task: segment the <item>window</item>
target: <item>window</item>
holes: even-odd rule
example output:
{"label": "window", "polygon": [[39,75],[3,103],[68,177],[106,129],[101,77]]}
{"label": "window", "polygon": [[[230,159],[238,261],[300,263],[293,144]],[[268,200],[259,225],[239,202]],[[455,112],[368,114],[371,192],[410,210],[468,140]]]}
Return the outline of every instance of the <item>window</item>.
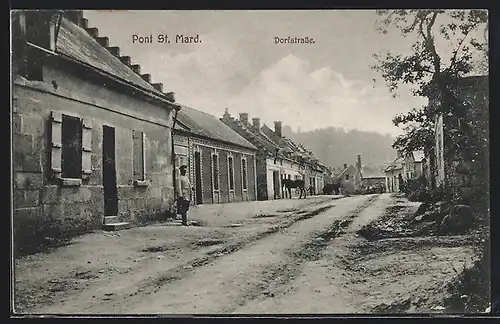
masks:
{"label": "window", "polygon": [[139,131],[133,130],[132,134],[133,146],[133,174],[134,180],[138,181],[142,181],[146,180],[145,163],[145,134]]}
{"label": "window", "polygon": [[345,178],[347,180],[349,180],[349,175],[346,175]]}
{"label": "window", "polygon": [[212,177],[213,189],[214,191],[218,191],[219,189],[219,178],[218,159],[218,155],[214,154],[212,156]]}
{"label": "window", "polygon": [[244,158],[242,158],[242,169],[241,167],[242,173],[242,186],[243,190],[246,190],[247,188],[247,160]]}
{"label": "window", "polygon": [[234,157],[230,156],[228,158],[228,163],[229,181],[229,190],[234,190],[235,185],[234,182],[234,163],[233,158]]}
{"label": "window", "polygon": [[62,175],[63,178],[81,178],[82,173],[82,125],[79,118],[66,115],[62,115],[62,146],[61,153]]}
{"label": "window", "polygon": [[50,160],[51,178],[62,179],[79,179],[79,181],[64,181],[60,184],[67,185],[81,185],[81,179],[87,179],[91,173],[91,163],[92,145],[91,134],[92,126],[90,120],[64,114],[52,110],[51,115],[51,137]]}
{"label": "window", "polygon": [[[176,167],[176,171],[177,179],[180,175],[180,171],[179,167],[183,165],[188,165],[188,164],[187,161],[187,156],[181,155],[176,154],[175,159],[176,159],[175,163]],[[188,171],[187,169],[186,175],[189,174],[189,170]],[[189,168],[189,166],[188,166],[188,170]]]}

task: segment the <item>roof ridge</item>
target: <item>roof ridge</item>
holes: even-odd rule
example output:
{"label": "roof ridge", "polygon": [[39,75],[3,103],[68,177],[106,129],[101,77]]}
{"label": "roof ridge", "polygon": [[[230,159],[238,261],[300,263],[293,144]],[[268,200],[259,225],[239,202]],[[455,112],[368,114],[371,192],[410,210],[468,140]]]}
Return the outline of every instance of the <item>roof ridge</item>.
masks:
{"label": "roof ridge", "polygon": [[[98,36],[98,27],[85,27],[75,23],[69,19],[64,17],[62,18],[77,28],[87,33],[90,37],[97,45],[106,50],[118,61],[122,65],[128,68],[131,72],[135,74],[139,77],[146,83],[151,86],[152,89],[147,89],[159,94],[166,95],[163,91],[163,83],[154,83],[145,79],[142,75],[147,75],[151,76],[151,73],[140,73],[140,64],[133,64],[138,67],[136,71],[132,68],[132,64],[127,64],[121,60],[124,57],[128,57],[130,60],[130,56],[119,55],[119,46],[105,46],[100,43],[96,38],[107,39],[108,45],[109,45],[109,36]],[[117,48],[117,55],[111,53],[110,48],[114,48]],[[93,35],[87,30],[94,29],[95,31],[95,35]],[[89,20],[82,15],[81,19]],[[157,88],[158,86],[161,90]],[[141,87],[145,88],[144,86]]]}

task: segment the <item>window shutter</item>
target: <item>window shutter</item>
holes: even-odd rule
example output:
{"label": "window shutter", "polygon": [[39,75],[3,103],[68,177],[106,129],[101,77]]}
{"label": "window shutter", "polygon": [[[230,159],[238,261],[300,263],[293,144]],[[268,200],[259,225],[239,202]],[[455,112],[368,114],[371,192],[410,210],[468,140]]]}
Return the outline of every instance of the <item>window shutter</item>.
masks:
{"label": "window shutter", "polygon": [[83,119],[82,122],[82,176],[88,176],[92,171],[91,163],[92,147],[92,143],[91,139],[92,135],[92,121],[88,119]]}
{"label": "window shutter", "polygon": [[51,166],[52,176],[56,178],[60,178],[62,171],[62,113],[52,111],[51,114]]}

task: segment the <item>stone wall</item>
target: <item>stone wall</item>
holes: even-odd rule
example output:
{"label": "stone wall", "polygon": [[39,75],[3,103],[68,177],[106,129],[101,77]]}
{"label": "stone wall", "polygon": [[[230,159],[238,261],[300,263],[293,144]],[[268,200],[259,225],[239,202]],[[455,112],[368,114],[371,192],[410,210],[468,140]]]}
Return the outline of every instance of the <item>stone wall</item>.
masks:
{"label": "stone wall", "polygon": [[[102,176],[102,149],[103,125],[109,125],[115,128],[116,171],[119,213],[125,220],[140,222],[167,207],[173,196],[170,139],[170,112],[164,108],[127,95],[111,91],[97,84],[53,70],[48,69],[44,72],[45,82],[35,82],[17,78],[13,86],[14,213],[15,244],[19,245],[27,239],[50,235],[70,235],[98,228],[102,225],[104,204]],[[54,112],[91,120],[91,174],[77,187],[62,187],[60,181],[51,176],[51,114]],[[149,186],[138,188],[133,186],[132,145],[132,130],[145,132],[146,179],[150,181]]]}

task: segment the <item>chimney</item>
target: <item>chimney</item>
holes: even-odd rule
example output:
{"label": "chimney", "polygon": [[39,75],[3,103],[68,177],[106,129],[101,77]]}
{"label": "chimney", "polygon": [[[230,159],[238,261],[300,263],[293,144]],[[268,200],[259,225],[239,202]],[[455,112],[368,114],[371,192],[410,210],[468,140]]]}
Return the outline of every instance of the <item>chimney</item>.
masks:
{"label": "chimney", "polygon": [[135,73],[140,75],[140,66],[139,64],[135,64],[130,66],[131,68]]}
{"label": "chimney", "polygon": [[280,137],[282,137],[282,122],[280,121],[276,121],[274,122],[275,128],[275,133]]}
{"label": "chimney", "polygon": [[239,118],[241,123],[243,123],[246,127],[248,124],[248,113],[241,113],[239,114],[240,118]]}
{"label": "chimney", "polygon": [[173,92],[169,92],[165,94],[166,97],[169,101],[174,102],[175,102],[175,93]]}
{"label": "chimney", "polygon": [[82,28],[87,29],[88,27],[88,19],[84,18],[81,18],[80,25]]}
{"label": "chimney", "polygon": [[75,24],[79,26],[81,26],[81,22],[83,18],[83,10],[65,10],[64,12],[64,16],[70,21]]}
{"label": "chimney", "polygon": [[344,169],[347,169],[347,164],[344,164]]}
{"label": "chimney", "polygon": [[[55,50],[56,39],[55,37],[57,12],[53,10],[45,10],[43,11],[26,11],[18,14],[19,20],[19,26],[16,32],[20,34],[17,36],[13,35],[13,37],[21,37],[22,41],[30,40],[30,42],[47,49]],[[40,61],[37,57],[35,60]],[[23,49],[26,46],[22,45]]]}
{"label": "chimney", "polygon": [[88,34],[94,38],[97,38],[98,36],[98,28],[92,27],[94,28],[87,28],[86,30]]}
{"label": "chimney", "polygon": [[223,115],[222,119],[228,121],[231,117],[230,112],[229,114],[228,108],[225,108],[225,111]]}
{"label": "chimney", "polygon": [[254,118],[252,118],[253,127],[257,129],[258,130],[260,130],[261,126],[260,125],[260,118],[256,117]]}
{"label": "chimney", "polygon": [[161,83],[153,83],[155,84],[151,84],[157,91],[162,92],[163,90],[163,84]]}
{"label": "chimney", "polygon": [[107,37],[97,37],[96,40],[100,45],[104,47],[108,47],[109,45],[109,38]]}
{"label": "chimney", "polygon": [[142,74],[141,77],[143,80],[149,83],[151,83],[151,74]]}
{"label": "chimney", "polygon": [[121,62],[126,65],[129,66],[131,65],[131,60],[130,56],[124,56],[120,57]]}
{"label": "chimney", "polygon": [[113,54],[114,56],[119,57],[120,57],[120,48],[116,46],[112,46],[114,47],[109,47],[107,48],[109,52]]}
{"label": "chimney", "polygon": [[358,169],[361,169],[362,165],[361,160],[361,156],[359,153],[357,156],[357,162],[356,164]]}

